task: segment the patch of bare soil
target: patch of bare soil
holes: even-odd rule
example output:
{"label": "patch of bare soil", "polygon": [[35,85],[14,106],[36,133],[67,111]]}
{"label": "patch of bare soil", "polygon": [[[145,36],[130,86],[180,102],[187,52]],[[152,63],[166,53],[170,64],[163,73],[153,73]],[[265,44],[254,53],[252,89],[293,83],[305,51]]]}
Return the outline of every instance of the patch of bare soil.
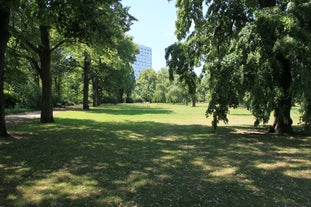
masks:
{"label": "patch of bare soil", "polygon": [[[25,123],[31,121],[38,119],[40,119],[41,112],[39,111],[34,111],[32,112],[22,113],[18,114],[8,115],[5,117],[7,126],[12,126]],[[78,109],[83,107],[80,105],[75,105],[73,106],[68,106],[65,108],[54,108],[53,111],[53,115],[63,112],[67,110],[73,110]]]}

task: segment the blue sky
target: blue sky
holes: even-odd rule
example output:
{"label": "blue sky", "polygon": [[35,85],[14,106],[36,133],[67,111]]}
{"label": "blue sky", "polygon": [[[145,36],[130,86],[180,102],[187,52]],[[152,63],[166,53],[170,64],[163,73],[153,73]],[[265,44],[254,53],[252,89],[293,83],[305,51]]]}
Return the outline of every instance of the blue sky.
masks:
{"label": "blue sky", "polygon": [[130,7],[129,13],[135,17],[139,21],[135,21],[131,28],[131,30],[128,34],[133,37],[135,43],[144,45],[152,48],[152,63],[153,69],[158,70],[164,67],[166,67],[164,55],[165,55],[165,48],[177,41],[177,39],[174,34],[175,30],[176,11],[175,6],[175,1],[159,0],[122,0],[122,5]]}

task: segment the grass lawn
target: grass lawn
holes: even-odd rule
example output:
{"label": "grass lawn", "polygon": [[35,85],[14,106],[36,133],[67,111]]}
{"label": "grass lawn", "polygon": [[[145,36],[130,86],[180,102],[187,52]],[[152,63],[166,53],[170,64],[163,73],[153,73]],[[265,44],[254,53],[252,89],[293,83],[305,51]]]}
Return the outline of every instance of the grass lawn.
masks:
{"label": "grass lawn", "polygon": [[260,206],[311,206],[311,136],[280,136],[264,134],[263,129],[253,129],[251,126],[254,120],[245,109],[231,110],[230,115],[230,125],[221,127],[214,133],[204,115],[207,106],[200,105],[194,108],[180,105],[144,104],[120,105],[108,105],[86,111],[67,111],[56,115],[56,124],[40,124],[36,122],[10,127],[9,131],[16,140],[0,142],[0,207],[21,206],[140,206]]}

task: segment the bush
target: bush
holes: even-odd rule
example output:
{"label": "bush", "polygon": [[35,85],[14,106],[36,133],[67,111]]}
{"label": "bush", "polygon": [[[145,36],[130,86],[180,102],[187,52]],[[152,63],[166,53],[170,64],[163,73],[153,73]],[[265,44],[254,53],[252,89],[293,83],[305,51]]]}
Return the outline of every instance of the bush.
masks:
{"label": "bush", "polygon": [[15,107],[17,104],[17,99],[15,97],[8,93],[4,93],[4,100],[5,108],[11,108],[9,109],[15,108]]}
{"label": "bush", "polygon": [[36,108],[40,108],[41,94],[41,90],[39,86],[34,83],[30,82],[26,83],[28,84],[23,85],[23,89],[19,91],[21,92],[16,93],[17,100],[17,104],[22,108],[32,108],[30,109]]}

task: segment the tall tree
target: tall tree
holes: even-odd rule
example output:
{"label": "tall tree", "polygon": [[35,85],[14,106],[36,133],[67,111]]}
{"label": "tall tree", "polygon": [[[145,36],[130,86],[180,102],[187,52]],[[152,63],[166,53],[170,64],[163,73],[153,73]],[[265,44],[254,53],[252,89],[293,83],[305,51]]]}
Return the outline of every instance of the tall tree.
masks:
{"label": "tall tree", "polygon": [[[37,54],[38,58],[31,58],[31,62],[35,65],[38,72],[41,78],[42,84],[41,122],[53,122],[52,95],[51,62],[51,53],[63,44],[67,39],[76,39],[85,42],[96,42],[102,39],[108,42],[107,38],[120,34],[120,28],[124,29],[128,29],[131,23],[132,17],[127,12],[128,9],[123,7],[118,0],[113,0],[105,1],[101,0],[93,1],[79,1],[69,0],[53,1],[33,0],[24,2],[19,8],[15,10],[16,18],[20,20],[23,18],[23,22],[19,23],[19,28],[14,28],[15,35],[22,41],[24,46]],[[53,36],[53,32],[58,32],[64,39],[51,39]],[[95,41],[94,35],[98,38]],[[36,33],[39,38],[35,38]]]}
{"label": "tall tree", "polygon": [[9,27],[10,11],[9,7],[4,4],[3,5],[1,1],[0,8],[0,58],[0,137],[7,137],[8,135],[5,122],[5,114],[4,107],[5,109],[4,102],[4,81],[5,61],[5,54],[7,46],[8,41],[10,36],[9,31]]}
{"label": "tall tree", "polygon": [[178,74],[180,82],[184,82],[188,87],[188,91],[192,101],[192,106],[195,107],[196,103],[196,94],[197,80],[197,76],[195,72],[194,73],[195,61],[196,60],[195,56],[192,56],[191,50],[189,50],[190,46],[182,43],[176,43],[166,48],[165,57],[167,64],[169,68],[169,74],[170,80],[174,80],[174,73]]}
{"label": "tall tree", "polygon": [[[100,33],[96,33],[89,37],[89,41],[87,44],[94,49],[97,54],[99,60],[97,65],[97,69],[105,69],[109,68],[113,70],[118,69],[123,65],[129,65],[130,61],[129,57],[131,57],[135,54],[133,49],[128,46],[132,44],[132,40],[125,36],[125,33],[129,30],[131,25],[135,18],[128,13],[128,7],[123,7],[120,2],[116,1],[115,3],[111,4],[110,8],[113,9],[110,11],[111,15],[108,22],[105,16],[100,17],[101,26],[105,28],[106,34]],[[100,101],[100,91],[99,82],[102,77],[96,76],[102,74],[99,70],[92,72],[93,93],[93,104],[98,105]],[[88,99],[88,87],[89,81],[86,80],[90,78],[87,73],[90,73],[90,70],[84,67],[84,87],[83,108],[88,109],[86,103]],[[111,64],[104,62],[108,59]]]}
{"label": "tall tree", "polygon": [[91,61],[91,55],[86,51],[84,51],[84,56],[83,73],[83,108],[84,110],[88,110],[89,108],[88,97],[89,99],[89,83],[90,79]]}
{"label": "tall tree", "polygon": [[157,80],[156,71],[155,73],[154,69],[144,69],[139,75],[136,81],[136,89],[138,92],[141,98],[146,101],[151,102],[156,88],[156,78]]}
{"label": "tall tree", "polygon": [[83,66],[85,79],[84,82],[84,103],[88,98],[88,87],[89,81],[86,80],[92,80],[93,90],[93,106],[97,106],[102,103],[103,93],[105,90],[110,97],[114,96],[115,102],[119,101],[123,95],[129,97],[134,85],[133,71],[131,65],[135,59],[135,55],[138,50],[136,46],[131,38],[125,35],[121,35],[117,38],[112,37],[110,43],[99,47],[95,47],[89,54],[93,59],[91,67],[87,68]]}
{"label": "tall tree", "polygon": [[206,114],[208,116],[213,115],[213,124],[215,128],[220,120],[227,122],[227,115],[229,107],[236,107],[246,99],[249,108],[257,119],[255,124],[268,121],[272,110],[274,114],[274,123],[270,131],[292,133],[292,123],[290,112],[293,101],[303,103],[303,114],[302,119],[306,124],[310,124],[310,94],[309,85],[310,73],[309,69],[311,65],[310,54],[311,35],[310,24],[311,20],[310,16],[311,2],[306,0],[300,1],[277,0],[269,1],[262,0],[254,1],[239,0],[235,1],[212,1],[177,0],[178,16],[176,33],[178,38],[187,42],[191,41],[194,57],[205,63],[204,72],[208,75],[210,84],[211,98]]}

